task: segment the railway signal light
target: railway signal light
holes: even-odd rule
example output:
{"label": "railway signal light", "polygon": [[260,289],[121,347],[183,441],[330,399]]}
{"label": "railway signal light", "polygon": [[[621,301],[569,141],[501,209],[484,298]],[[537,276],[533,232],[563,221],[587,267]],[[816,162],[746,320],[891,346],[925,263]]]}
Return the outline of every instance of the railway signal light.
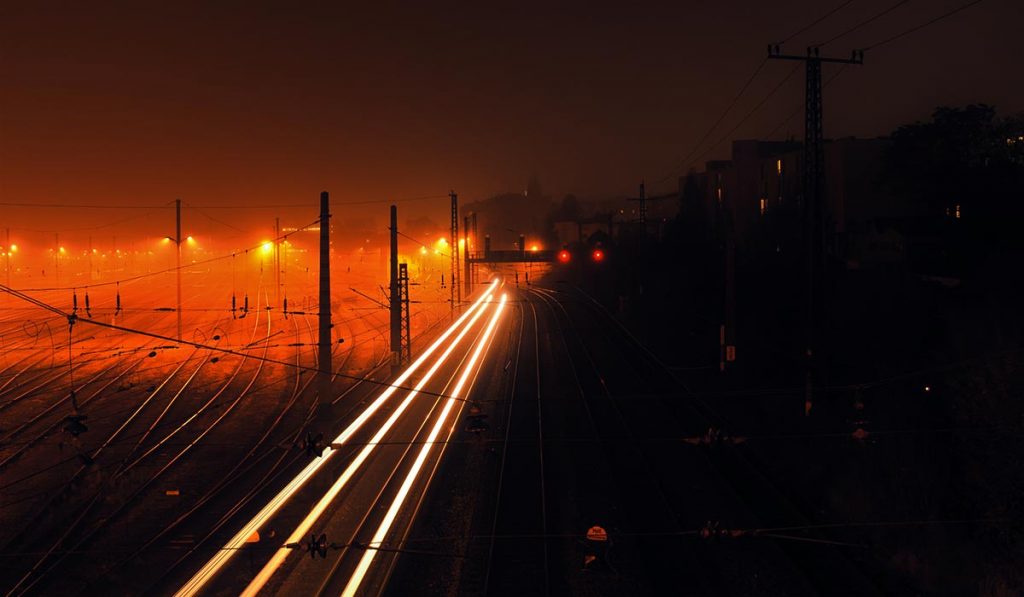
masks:
{"label": "railway signal light", "polygon": [[557,257],[559,261],[564,264],[569,262],[571,260],[571,256],[570,252],[566,249],[559,250],[559,252]]}
{"label": "railway signal light", "polygon": [[605,255],[602,249],[598,248],[593,250],[592,257],[593,261],[598,262],[603,262]]}

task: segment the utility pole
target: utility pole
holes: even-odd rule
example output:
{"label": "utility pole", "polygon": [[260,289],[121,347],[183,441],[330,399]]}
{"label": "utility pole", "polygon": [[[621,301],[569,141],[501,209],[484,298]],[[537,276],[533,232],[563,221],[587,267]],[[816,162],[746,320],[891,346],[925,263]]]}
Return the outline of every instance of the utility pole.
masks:
{"label": "utility pole", "polygon": [[458,236],[459,232],[458,209],[458,204],[457,195],[454,191],[450,191],[451,205],[451,274],[450,278],[451,288],[451,310],[453,315],[457,303],[461,302],[461,292],[459,286],[459,268],[460,264],[459,255]]}
{"label": "utility pole", "polygon": [[176,246],[176,268],[177,290],[177,306],[176,310],[177,316],[177,338],[179,342],[182,340],[182,307],[181,274],[181,244],[182,240],[181,233],[181,198],[175,200],[176,218],[176,234],[174,239]]}
{"label": "utility pole", "polygon": [[319,399],[319,409],[322,414],[326,413],[332,403],[331,385],[332,363],[332,343],[330,261],[330,216],[329,193],[325,191],[320,193],[320,217],[319,221],[320,239],[318,328],[318,360],[317,383]]}
{"label": "utility pole", "polygon": [[[471,235],[475,246],[475,243],[479,237],[478,235],[477,220],[477,213],[473,211],[471,222]],[[478,282],[472,279],[469,281],[474,284]],[[476,273],[471,270],[471,275]]]}
{"label": "utility pole", "polygon": [[55,233],[55,237],[54,256],[55,257],[54,272],[56,281],[59,285],[60,278],[59,277],[60,273],[59,266],[60,250],[59,233]]}
{"label": "utility pole", "polygon": [[635,201],[639,202],[639,220],[641,232],[641,238],[646,235],[646,230],[648,210],[648,202],[653,201],[658,201],[670,199],[675,199],[679,196],[678,193],[669,193],[652,197],[647,196],[645,188],[645,184],[642,180],[639,187],[639,193],[638,197],[629,197],[625,199],[628,201]]}
{"label": "utility pole", "polygon": [[4,247],[6,254],[6,262],[5,266],[6,274],[6,280],[5,284],[9,289],[11,284],[10,275],[11,266],[10,261],[14,250],[11,245],[10,238],[10,229],[9,227],[5,229],[5,243]]}
{"label": "utility pole", "polygon": [[819,287],[823,287],[826,270],[826,220],[824,166],[823,105],[821,63],[835,63],[847,65],[863,65],[863,51],[853,50],[850,58],[837,58],[821,57],[819,47],[808,47],[806,56],[780,54],[779,45],[768,45],[768,55],[769,59],[804,61],[806,66],[805,117],[805,137],[803,151],[803,206],[806,276],[805,350],[804,354],[805,370],[805,415],[809,413],[813,403],[813,389],[816,366],[814,351],[816,339],[816,327],[821,304]]}
{"label": "utility pole", "polygon": [[646,217],[647,213],[646,202],[645,184],[642,180],[639,187],[639,195],[638,199],[639,205],[639,216],[641,231],[641,235],[645,235],[646,231]]}
{"label": "utility pole", "polygon": [[275,306],[280,308],[281,304],[280,299],[280,291],[281,287],[280,280],[280,274],[281,270],[280,265],[280,218],[275,216],[274,235],[274,252],[275,282]]}
{"label": "utility pole", "polygon": [[399,278],[398,249],[397,206],[392,205],[390,211],[390,279],[389,296],[390,318],[390,348],[395,357],[394,365],[399,367],[402,363],[402,308]]}
{"label": "utility pole", "polygon": [[470,258],[470,216],[466,215],[463,220],[464,258],[464,273],[462,282],[465,288],[465,294],[468,298],[472,292],[472,274]]}

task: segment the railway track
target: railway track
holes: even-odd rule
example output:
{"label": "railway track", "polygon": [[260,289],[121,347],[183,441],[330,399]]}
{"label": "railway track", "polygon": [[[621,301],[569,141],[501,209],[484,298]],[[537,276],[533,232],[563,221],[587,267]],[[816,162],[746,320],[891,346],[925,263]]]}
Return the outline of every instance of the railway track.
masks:
{"label": "railway track", "polygon": [[[699,435],[701,430],[723,422],[707,405],[688,398],[673,374],[618,324],[594,326],[593,321],[615,321],[588,297],[582,300],[562,293],[562,300],[555,300],[556,291],[538,289],[561,308],[569,332],[576,337],[582,355],[600,384],[594,387],[614,409],[615,416],[622,420],[625,437],[637,437],[630,427],[643,425],[646,436]],[[709,519],[731,527],[754,528],[807,524],[806,518],[790,504],[781,491],[742,456],[742,450],[711,450],[694,447],[681,441],[660,444],[637,442],[636,447],[650,467],[664,472],[685,464],[693,476],[711,483],[714,499],[673,475],[660,474],[663,491],[674,504],[687,505],[676,512],[676,520],[693,530]],[[743,592],[763,592],[768,587],[784,587],[788,593],[814,594],[820,591],[829,592],[839,586],[854,588],[858,594],[877,594],[877,589],[834,547],[807,548],[807,544],[796,541],[761,539],[760,543],[711,545],[691,551],[704,551],[712,554],[696,554],[706,565],[717,569],[716,584],[703,587],[709,593],[717,593],[724,586]],[[628,400],[630,392],[658,394],[657,388],[637,388],[634,380],[662,378],[663,396],[676,395],[657,404],[657,416],[651,417],[650,405],[640,406]],[[619,348],[614,355],[604,355],[604,367],[598,362],[601,357],[590,351],[579,331],[588,328],[607,338],[607,344]],[[563,300],[578,300],[596,316],[588,319],[589,326],[571,315]],[[619,373],[617,377],[606,382],[601,372]],[[744,586],[739,579],[757,579]]]}
{"label": "railway track", "polygon": [[[129,460],[132,453],[139,449],[152,432],[163,421],[174,402],[188,387],[211,357],[207,354],[162,410],[142,433],[126,455],[122,454],[119,462],[108,464],[106,468],[117,467],[105,472],[109,475],[69,520],[62,524],[57,539],[46,548],[37,550],[43,554],[11,588],[8,594],[21,594],[32,590],[63,562],[68,554],[75,551],[102,531],[111,521],[124,513],[147,487],[157,480],[169,467],[164,467],[146,480],[124,500],[105,516],[97,515],[91,518],[96,520],[91,527],[85,528],[94,510],[101,510],[108,500],[110,489],[131,484],[128,474],[142,459]],[[32,521],[4,550],[11,551],[26,551],[34,537],[30,530],[37,528],[43,517],[57,501],[62,499],[91,472],[99,459],[116,446],[115,441],[125,437],[124,432],[156,398],[201,349],[194,349],[190,357],[183,360],[146,397],[97,448],[87,453],[84,463],[79,467],[62,488],[56,491],[46,500]],[[253,338],[258,328],[259,318],[258,313],[254,325]],[[188,451],[195,443],[189,443],[183,450]],[[225,388],[234,380],[232,376]]]}

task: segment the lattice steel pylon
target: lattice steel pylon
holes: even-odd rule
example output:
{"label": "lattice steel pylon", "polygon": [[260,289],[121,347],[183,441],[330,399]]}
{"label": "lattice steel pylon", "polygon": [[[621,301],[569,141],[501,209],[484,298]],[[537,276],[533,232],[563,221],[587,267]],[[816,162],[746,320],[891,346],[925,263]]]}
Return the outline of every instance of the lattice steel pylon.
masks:
{"label": "lattice steel pylon", "polygon": [[818,47],[808,47],[806,56],[780,54],[779,46],[768,45],[768,52],[771,59],[804,61],[806,66],[805,125],[802,180],[803,186],[803,206],[806,260],[806,282],[805,359],[806,369],[805,396],[805,414],[810,412],[813,392],[815,361],[816,324],[819,316],[821,288],[825,271],[827,240],[825,232],[827,218],[825,202],[823,112],[821,67],[823,62],[859,65],[863,64],[863,51],[854,50],[849,59],[837,58],[822,58]]}
{"label": "lattice steel pylon", "polygon": [[451,270],[450,276],[451,308],[453,312],[457,304],[461,302],[460,276],[459,267],[460,263],[459,254],[459,236],[458,205],[457,194],[453,191],[450,192],[451,204],[451,233],[450,242]]}
{"label": "lattice steel pylon", "polygon": [[399,300],[401,308],[401,348],[399,352],[399,358],[400,362],[411,362],[411,341],[409,281],[408,268],[407,263],[399,263],[398,278]]}

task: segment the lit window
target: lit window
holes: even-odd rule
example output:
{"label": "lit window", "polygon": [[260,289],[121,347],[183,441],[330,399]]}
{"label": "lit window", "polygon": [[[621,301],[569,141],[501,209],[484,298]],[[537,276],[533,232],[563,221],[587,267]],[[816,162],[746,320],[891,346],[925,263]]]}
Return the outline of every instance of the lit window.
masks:
{"label": "lit window", "polygon": [[722,200],[722,189],[723,188],[719,187],[716,190],[717,195],[717,199],[720,203]]}
{"label": "lit window", "polygon": [[760,202],[760,212],[763,216],[766,212],[766,199],[761,197]]}
{"label": "lit window", "polygon": [[960,205],[956,203],[955,208],[954,214],[955,219],[960,219],[961,215],[960,209]]}
{"label": "lit window", "polygon": [[780,176],[782,175],[782,160],[778,159],[776,163],[777,174]]}

